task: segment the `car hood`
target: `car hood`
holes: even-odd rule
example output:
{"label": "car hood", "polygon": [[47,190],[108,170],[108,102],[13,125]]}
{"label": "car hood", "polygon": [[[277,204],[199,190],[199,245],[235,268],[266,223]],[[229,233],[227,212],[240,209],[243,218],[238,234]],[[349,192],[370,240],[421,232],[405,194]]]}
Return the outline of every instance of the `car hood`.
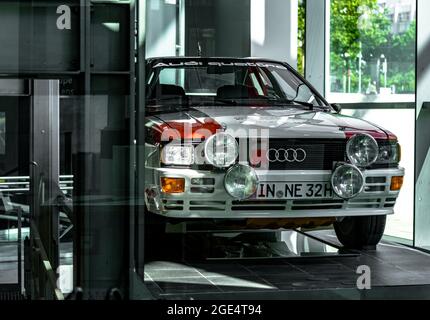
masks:
{"label": "car hood", "polygon": [[343,139],[357,133],[367,133],[378,139],[388,139],[388,133],[379,127],[364,120],[322,111],[311,111],[299,108],[285,107],[264,107],[217,106],[213,107],[197,107],[178,112],[159,114],[151,120],[157,122],[161,122],[167,125],[182,123],[191,123],[204,124],[209,120],[217,122],[225,131],[233,133],[236,137],[248,137],[265,135],[266,133],[271,138],[310,138],[333,139]]}

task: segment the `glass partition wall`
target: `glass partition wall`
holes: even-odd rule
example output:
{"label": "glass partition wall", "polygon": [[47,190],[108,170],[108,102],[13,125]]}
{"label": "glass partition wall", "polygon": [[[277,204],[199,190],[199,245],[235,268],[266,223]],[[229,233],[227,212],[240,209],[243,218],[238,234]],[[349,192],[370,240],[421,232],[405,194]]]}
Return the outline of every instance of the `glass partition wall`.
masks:
{"label": "glass partition wall", "polygon": [[395,215],[388,217],[386,235],[409,240],[413,239],[415,135],[414,131],[415,121],[415,55],[416,33],[416,0],[356,0],[352,1],[332,0],[327,5],[329,20],[326,25],[328,32],[327,47],[326,86],[326,97],[330,102],[343,104],[344,109],[343,114],[365,119],[396,133],[402,148],[402,159],[401,164],[406,170],[404,186],[395,208]]}
{"label": "glass partition wall", "polygon": [[428,13],[430,9],[430,2],[425,0],[418,0],[417,35],[417,77],[418,81],[417,86],[416,123],[416,144],[417,148],[416,155],[416,173],[415,220],[415,244],[416,246],[430,250],[430,208],[429,189],[430,183],[429,179],[430,175],[430,164],[429,160],[430,140],[430,92],[429,88],[430,84],[429,60],[430,52],[430,21],[428,18]]}
{"label": "glass partition wall", "polygon": [[130,217],[134,210],[134,137],[135,31],[134,1],[111,1],[68,0],[64,1],[6,1],[0,3],[0,39],[3,45],[0,55],[0,195],[4,205],[0,208],[0,241],[17,239],[17,209],[22,215],[23,237],[30,236],[29,241],[25,241],[26,255],[32,264],[26,266],[26,293],[33,298],[60,299],[77,287],[81,287],[84,298],[104,299],[111,288],[118,288],[123,294],[128,287],[128,274],[130,263]]}
{"label": "glass partition wall", "polygon": [[[0,241],[16,241],[17,226],[15,209],[19,207],[23,216],[23,237],[28,235],[35,193],[30,192],[30,182],[33,150],[43,157],[44,131],[39,129],[39,141],[31,147],[31,109],[35,104],[32,77],[52,80],[39,95],[45,100],[51,91],[58,116],[58,150],[55,157],[44,161],[55,161],[58,171],[55,181],[58,188],[55,201],[43,201],[46,207],[55,207],[59,216],[56,235],[60,249],[58,257],[60,288],[66,295],[75,285],[83,288],[85,297],[105,299],[107,288],[127,289],[137,254],[137,269],[143,266],[142,224],[143,200],[142,184],[145,161],[141,153],[144,148],[145,100],[144,57],[184,55],[219,56],[253,56],[253,40],[261,41],[263,53],[277,53],[279,40],[270,37],[276,30],[276,8],[291,10],[289,25],[295,26],[293,32],[281,35],[284,41],[296,44],[289,62],[309,77],[322,68],[325,87],[316,85],[330,101],[343,104],[343,114],[357,116],[378,124],[396,133],[403,148],[402,166],[406,168],[405,184],[395,209],[397,213],[389,218],[385,234],[404,239],[413,239],[414,167],[416,4],[414,0],[326,0],[326,18],[320,14],[316,19],[306,19],[308,8],[324,0],[257,1],[253,0],[155,0],[139,1],[142,12],[139,21],[139,36],[135,43],[135,1],[67,1],[41,1],[36,7],[32,1],[0,4],[0,38],[11,50],[1,50],[0,56],[0,170],[3,205],[0,215]],[[316,42],[308,38],[317,19],[324,21]],[[56,10],[60,7],[70,14],[70,20],[57,20],[63,15]],[[308,50],[313,43],[322,43],[322,50]],[[11,208],[6,205],[8,197],[15,205]],[[427,245],[427,237],[422,237],[420,244]],[[255,29],[255,22],[267,29]],[[327,53],[320,61],[319,52]],[[136,53],[139,63],[136,75]],[[427,207],[424,203],[420,208],[424,212]],[[13,186],[23,186],[15,191]]]}

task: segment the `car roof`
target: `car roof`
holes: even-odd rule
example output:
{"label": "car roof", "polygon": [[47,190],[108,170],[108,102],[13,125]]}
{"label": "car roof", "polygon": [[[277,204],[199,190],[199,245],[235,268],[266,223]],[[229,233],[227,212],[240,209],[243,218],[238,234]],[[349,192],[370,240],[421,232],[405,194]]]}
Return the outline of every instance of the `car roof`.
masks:
{"label": "car roof", "polygon": [[288,63],[281,61],[266,58],[256,57],[210,57],[190,56],[164,56],[160,57],[152,57],[145,60],[149,63],[151,63],[156,61],[171,60],[184,60],[182,61],[191,60],[198,60],[207,61],[211,60],[238,61],[254,61],[278,63],[284,64],[288,64]]}

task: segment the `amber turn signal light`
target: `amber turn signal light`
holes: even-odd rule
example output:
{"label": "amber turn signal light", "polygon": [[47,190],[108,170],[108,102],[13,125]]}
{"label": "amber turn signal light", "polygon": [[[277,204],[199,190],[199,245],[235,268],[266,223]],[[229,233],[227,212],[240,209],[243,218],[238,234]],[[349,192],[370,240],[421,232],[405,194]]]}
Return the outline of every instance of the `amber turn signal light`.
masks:
{"label": "amber turn signal light", "polygon": [[398,177],[392,177],[391,181],[391,185],[390,190],[393,191],[398,191],[402,188],[403,184],[403,180],[405,179],[401,176],[396,176]]}
{"label": "amber turn signal light", "polygon": [[183,193],[185,190],[185,179],[183,178],[172,178],[162,177],[161,179],[161,183],[162,191],[165,193],[175,194],[178,193]]}

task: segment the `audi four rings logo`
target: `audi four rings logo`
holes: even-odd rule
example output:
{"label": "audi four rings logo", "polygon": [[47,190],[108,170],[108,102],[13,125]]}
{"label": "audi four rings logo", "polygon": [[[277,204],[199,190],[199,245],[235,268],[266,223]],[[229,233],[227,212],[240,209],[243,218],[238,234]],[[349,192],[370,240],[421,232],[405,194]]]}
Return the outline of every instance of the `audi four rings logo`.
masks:
{"label": "audi four rings logo", "polygon": [[267,158],[269,162],[287,162],[292,163],[296,162],[300,163],[304,162],[307,156],[307,154],[305,150],[301,148],[297,149],[290,148],[288,149],[269,149],[266,154]]}

